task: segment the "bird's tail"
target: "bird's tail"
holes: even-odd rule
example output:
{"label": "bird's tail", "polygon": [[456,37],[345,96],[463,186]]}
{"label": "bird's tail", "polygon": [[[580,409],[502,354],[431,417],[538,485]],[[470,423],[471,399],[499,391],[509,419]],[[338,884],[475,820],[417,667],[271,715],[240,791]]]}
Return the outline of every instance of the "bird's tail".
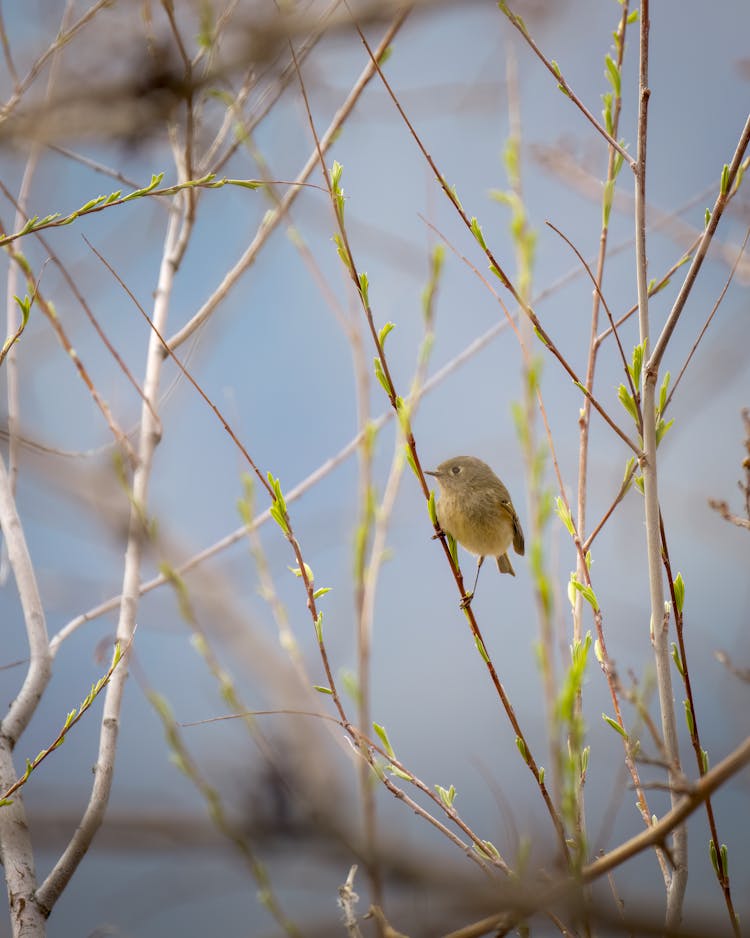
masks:
{"label": "bird's tail", "polygon": [[500,572],[509,574],[515,576],[515,572],[509,558],[507,553],[505,553],[497,557],[497,565]]}

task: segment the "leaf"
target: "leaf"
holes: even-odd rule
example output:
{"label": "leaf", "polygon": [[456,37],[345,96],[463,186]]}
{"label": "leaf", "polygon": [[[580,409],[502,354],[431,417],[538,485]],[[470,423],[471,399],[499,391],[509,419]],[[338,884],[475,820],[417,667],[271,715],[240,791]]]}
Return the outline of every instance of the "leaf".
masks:
{"label": "leaf", "polygon": [[343,170],[343,166],[335,159],[331,169],[331,184],[334,191],[338,191],[340,187],[340,181]]}
{"label": "leaf", "polygon": [[441,180],[447,191],[452,198],[455,202],[456,206],[463,212],[463,207],[461,202],[457,194],[457,189],[455,185],[448,187],[447,183],[443,180]]}
{"label": "leaf", "polygon": [[410,447],[409,447],[408,443],[404,443],[405,454],[405,458],[413,473],[418,480],[420,477],[414,457]]}
{"label": "leaf", "polygon": [[695,724],[692,710],[689,699],[684,699],[683,704],[685,713],[686,723],[691,737],[695,736]]}
{"label": "leaf", "polygon": [[633,484],[634,470],[636,460],[635,457],[630,457],[626,464],[621,487],[620,494],[624,495],[631,486]]}
{"label": "leaf", "polygon": [[549,341],[539,328],[535,325],[534,330],[537,337],[542,343],[545,347],[549,348]]}
{"label": "leaf", "polygon": [[507,174],[512,181],[519,180],[520,176],[519,162],[520,160],[520,142],[516,136],[510,136],[507,142],[504,153],[504,161]]}
{"label": "leaf", "polygon": [[675,602],[678,614],[682,614],[684,605],[685,587],[684,581],[680,572],[679,571],[674,581],[674,586]]}
{"label": "leaf", "polygon": [[475,644],[477,648],[485,663],[489,664],[490,660],[488,654],[482,641],[477,634],[475,637]]}
{"label": "leaf", "polygon": [[31,216],[27,221],[18,233],[19,237],[24,235],[35,228],[39,219],[38,216]]}
{"label": "leaf", "polygon": [[320,685],[313,685],[313,689],[320,693],[328,695],[333,695],[331,688]]}
{"label": "leaf", "polygon": [[591,633],[587,631],[586,635],[583,640],[575,640],[571,647],[571,663],[576,672],[582,676],[586,665],[588,653],[591,643]]}
{"label": "leaf", "polygon": [[102,203],[105,199],[107,197],[103,195],[90,200],[81,207],[77,212],[81,214],[90,210]]}
{"label": "leaf", "polygon": [[660,390],[658,410],[659,414],[663,414],[666,404],[668,387],[671,379],[671,374],[668,370],[664,376]]}
{"label": "leaf", "polygon": [[728,191],[729,185],[729,168],[727,164],[724,164],[721,175],[720,190],[722,195],[726,195]]}
{"label": "leaf", "polygon": [[400,769],[391,763],[387,768],[391,773],[393,775],[404,780],[411,782],[413,779],[412,775]]}
{"label": "leaf", "polygon": [[635,346],[633,350],[631,365],[628,367],[633,383],[636,388],[640,387],[645,347],[645,339],[644,342]]}
{"label": "leaf", "polygon": [[400,423],[401,428],[404,438],[409,439],[412,433],[410,420],[411,410],[411,405],[405,401],[401,396],[397,395],[395,399],[395,410]]}
{"label": "leaf", "polygon": [[529,758],[526,746],[524,740],[520,736],[516,736],[515,742],[518,750],[525,762],[528,764]]}
{"label": "leaf", "polygon": [[381,359],[377,355],[374,359],[374,369],[376,377],[388,396],[392,397],[393,393],[388,379],[383,370]]}
{"label": "leaf", "polygon": [[8,353],[13,346],[20,338],[26,327],[29,320],[32,300],[27,294],[22,301],[17,295],[14,298],[20,309],[22,318],[19,327],[13,335],[8,337],[0,350],[0,365],[2,364]]}
{"label": "leaf", "polygon": [[488,857],[493,860],[496,860],[500,858],[500,854],[498,850],[491,841],[487,840],[483,840],[481,848]]}
{"label": "leaf", "polygon": [[618,398],[625,409],[635,422],[637,423],[638,419],[638,413],[634,398],[624,384],[620,384],[618,390]]}
{"label": "leaf", "polygon": [[575,529],[569,507],[561,497],[557,495],[556,502],[556,513],[568,531],[571,537],[575,537]]}
{"label": "leaf", "polygon": [[338,255],[347,270],[351,271],[351,262],[345,245],[341,237],[338,233],[335,233],[332,238],[336,246]]}
{"label": "leaf", "polygon": [[289,528],[285,517],[279,506],[275,501],[270,507],[269,512],[272,517],[285,534],[289,534]]}
{"label": "leaf", "polygon": [[657,423],[656,430],[656,441],[658,445],[674,423],[674,420],[669,420],[671,421],[665,423],[661,418]]}
{"label": "leaf", "polygon": [[514,197],[513,193],[508,192],[504,190],[492,189],[488,192],[490,197],[502,205],[508,205],[512,204]]}
{"label": "leaf", "polygon": [[391,744],[384,726],[373,722],[373,728],[383,744],[383,746],[389,758],[394,759],[396,758],[395,753]]}
{"label": "leaf", "polygon": [[436,528],[438,525],[437,513],[436,508],[435,495],[434,491],[431,491],[429,496],[428,503],[428,510],[431,522]]}
{"label": "leaf", "polygon": [[160,185],[164,177],[164,173],[152,174],[151,182],[145,187],[135,190],[122,198],[122,202],[125,203],[143,196],[149,193]]}
{"label": "leaf", "polygon": [[255,180],[229,179],[225,181],[234,186],[245,188],[254,191],[262,187],[265,184],[261,181]]}
{"label": "leaf", "polygon": [[442,802],[447,808],[452,809],[456,794],[456,790],[454,785],[451,785],[448,790],[437,784],[434,786]]}
{"label": "leaf", "polygon": [[280,482],[278,477],[275,478],[270,471],[267,474],[267,479],[272,489],[274,498],[275,501],[284,512],[286,512],[286,503],[280,486]]}
{"label": "leaf", "polygon": [[392,322],[388,321],[384,325],[379,331],[378,336],[378,341],[382,349],[384,344],[387,337],[396,325]]}
{"label": "leaf", "polygon": [[719,867],[719,862],[716,848],[715,843],[712,838],[709,842],[709,850],[711,862],[717,876],[721,875]]}
{"label": "leaf", "polygon": [[616,95],[619,97],[621,93],[621,76],[617,65],[610,55],[605,55],[605,74],[611,85]]}
{"label": "leaf", "polygon": [[470,229],[475,238],[482,248],[483,250],[487,251],[487,246],[480,226],[476,217],[472,217],[470,224]]}
{"label": "leaf", "polygon": [[735,193],[739,190],[741,184],[746,170],[750,162],[750,158],[746,158],[740,165],[736,174],[733,189]]}
{"label": "leaf", "polygon": [[603,227],[608,228],[611,212],[615,181],[614,179],[610,179],[603,185],[602,202],[602,217]]}
{"label": "leaf", "polygon": [[431,255],[431,264],[430,275],[427,283],[423,289],[421,297],[423,314],[428,328],[431,324],[427,320],[432,315],[434,298],[442,272],[445,260],[445,247],[441,244],[436,244]]}
{"label": "leaf", "polygon": [[571,581],[573,586],[587,601],[591,606],[595,613],[599,613],[599,605],[595,594],[593,590],[590,586],[580,583],[573,574]]}
{"label": "leaf", "polygon": [[605,722],[620,735],[626,740],[629,738],[627,732],[613,719],[606,714],[602,712],[602,717]]}
{"label": "leaf", "polygon": [[[507,278],[499,268],[494,264],[490,264],[488,268],[492,274],[498,278],[505,286],[509,286],[509,282]],[[547,344],[546,342],[539,333],[537,333],[544,343]]]}
{"label": "leaf", "polygon": [[359,273],[359,280],[360,292],[362,299],[364,305],[369,308],[369,281],[366,272]]}
{"label": "leaf", "polygon": [[[314,577],[313,572],[309,565],[304,561],[304,567],[305,575],[308,582],[312,584],[314,581]],[[289,571],[293,573],[295,577],[302,578],[302,570],[298,567],[288,567]]]}
{"label": "leaf", "polygon": [[457,544],[455,538],[450,534],[446,532],[449,551],[454,564],[458,569],[458,565]]}
{"label": "leaf", "polygon": [[561,92],[567,96],[569,96],[569,93],[566,87],[560,68],[558,64],[554,59],[550,63],[552,70],[558,79],[558,88]]}

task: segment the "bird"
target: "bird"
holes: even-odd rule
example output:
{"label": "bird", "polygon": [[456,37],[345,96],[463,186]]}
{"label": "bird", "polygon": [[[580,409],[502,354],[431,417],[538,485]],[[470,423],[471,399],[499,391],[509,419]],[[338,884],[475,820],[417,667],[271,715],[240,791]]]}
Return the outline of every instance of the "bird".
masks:
{"label": "bird", "polygon": [[523,531],[507,488],[488,464],[473,456],[457,456],[443,462],[434,470],[426,470],[426,474],[434,477],[437,481],[440,492],[436,507],[437,517],[441,529],[478,558],[474,586],[462,601],[463,608],[470,603],[475,593],[480,569],[486,556],[495,556],[499,572],[516,576],[508,554],[511,544],[518,555],[524,555],[525,547]]}

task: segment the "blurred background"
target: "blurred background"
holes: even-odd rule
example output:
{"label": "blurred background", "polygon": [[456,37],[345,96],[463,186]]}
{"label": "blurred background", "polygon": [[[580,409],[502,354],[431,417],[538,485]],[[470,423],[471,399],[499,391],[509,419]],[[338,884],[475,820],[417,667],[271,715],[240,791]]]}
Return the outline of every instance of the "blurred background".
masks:
{"label": "blurred background", "polygon": [[[194,769],[192,780],[176,763],[148,692],[157,690],[179,724],[233,713],[193,636],[202,634],[246,709],[334,712],[329,697],[305,691],[279,638],[279,617],[287,624],[312,683],[326,683],[293,554],[274,522],[241,535],[244,459],[205,402],[167,360],[159,402],[164,434],[156,453],[147,509],[157,528],[142,571],[146,581],[237,532],[234,542],[184,576],[195,621],[182,615],[174,589],[164,584],[142,596],[108,818],[49,921],[50,935],[191,936],[280,934],[250,868],[262,862],[281,906],[304,934],[339,934],[336,895],[357,855],[361,826],[357,764],[342,729],[315,717],[280,713],[179,728]],[[251,265],[179,354],[261,469],[279,477],[305,559],[329,594],[321,599],[327,654],[354,720],[357,670],[354,541],[363,507],[355,446],[293,501],[289,494],[357,438],[363,413],[375,421],[389,405],[372,372],[373,343],[334,244],[335,221],[318,166]],[[558,226],[592,264],[599,244],[607,147],[493,3],[423,3],[411,12],[393,41],[384,72],[432,158],[511,277],[517,269],[508,208],[490,195],[509,186],[503,155],[510,132],[509,98],[520,114],[522,183],[527,222],[537,235],[532,292],[538,317],[580,376],[585,373],[593,289],[571,249],[545,222]],[[412,425],[424,468],[463,452],[484,458],[502,476],[528,531],[526,473],[511,409],[523,394],[519,346],[499,303],[472,268],[489,277],[486,259],[450,204],[376,75],[325,157],[342,163],[348,237],[359,269],[367,272],[376,325],[395,323],[386,347],[397,391],[408,394],[424,330],[421,300],[436,243],[449,245],[434,307],[434,341],[427,377],[456,364],[423,395]],[[161,5],[31,2],[2,5],[6,67],[2,79],[2,227],[16,230],[14,199],[33,158],[26,214],[71,213],[95,196],[177,179],[165,119],[184,132],[184,109],[174,103],[180,52]],[[398,758],[430,787],[456,785],[456,809],[513,864],[528,839],[536,862],[553,863],[554,833],[458,605],[459,597],[415,478],[407,467],[395,502],[373,611],[370,717],[387,729]],[[296,43],[317,134],[322,134],[369,60],[343,5],[299,5],[282,17],[271,3],[196,3],[174,5],[181,36],[193,56],[206,29],[229,17],[197,68],[201,106],[195,129],[195,175],[279,181],[268,190],[231,187],[198,191],[195,228],[170,298],[169,336],[190,320],[245,251],[267,214],[315,148],[285,37]],[[750,403],[748,285],[750,259],[744,258],[669,407],[674,424],[660,447],[660,497],[673,566],[686,580],[686,639],[702,739],[715,764],[746,734],[748,690],[713,654],[721,649],[737,667],[748,667],[748,536],[709,508],[708,498],[725,499],[740,513],[744,429],[740,411]],[[43,314],[36,306],[16,350],[19,402],[18,503],[52,635],[120,593],[129,502],[108,426]],[[663,0],[652,8],[648,166],[649,276],[660,280],[699,234],[748,115],[750,7],[728,0],[713,12],[693,0]],[[134,432],[142,402],[95,331],[50,253],[58,258],[136,380],[142,382],[149,328],[130,298],[82,237],[101,253],[147,312],[153,303],[168,214],[166,199],[142,198],[16,243],[119,426]],[[492,910],[475,865],[380,785],[374,785],[388,916],[395,928],[412,935],[439,934]],[[594,543],[592,574],[609,649],[623,683],[654,685],[642,498],[632,489]],[[495,664],[539,764],[549,765],[544,695],[535,650],[540,631],[528,562],[514,557],[515,580],[484,568],[474,609]],[[528,0],[515,6],[538,44],[597,118],[607,85],[603,64],[622,11],[618,2]],[[98,739],[101,699],[23,789],[42,879],[54,864],[86,807]],[[600,718],[612,709],[606,682],[591,655],[583,703],[591,754],[585,798],[591,855],[641,830],[618,737]],[[71,629],[55,660],[53,680],[17,750],[17,767],[47,745],[109,664],[116,607]],[[664,359],[674,381],[730,274],[750,219],[744,187],[724,220]],[[575,505],[581,394],[549,354],[542,356],[541,386],[565,490]],[[636,303],[631,174],[625,166],[618,181],[603,290],[615,318]],[[719,834],[729,845],[735,902],[746,917],[750,879],[747,772],[728,784],[715,804]],[[618,493],[629,451],[596,414],[591,416],[589,531]],[[545,530],[544,548],[556,591],[554,656],[559,675],[572,637],[567,582],[576,560],[568,534],[556,517]],[[0,685],[9,703],[22,683],[28,651],[16,588],[4,559],[0,619],[4,623]],[[691,818],[688,914],[726,917],[708,855],[705,814]],[[662,908],[663,888],[654,855],[644,855],[615,874],[626,909]],[[602,344],[595,382],[597,397],[628,433],[633,427],[616,398],[623,370],[611,338]],[[260,118],[223,165],[210,145],[245,82],[244,117]],[[620,137],[635,152],[638,25],[627,36]],[[398,440],[389,417],[376,435],[372,483],[381,499]],[[683,266],[651,303],[652,328],[659,330],[682,283]],[[365,3],[356,9],[374,49],[389,25]],[[220,797],[234,841],[208,820],[207,786]],[[41,60],[61,27],[85,19],[59,52]],[[684,766],[696,775],[676,684]],[[628,354],[639,339],[634,316],[620,330]],[[656,790],[648,803],[660,815],[668,797]],[[308,39],[328,9],[330,30]],[[367,886],[361,868],[355,884],[367,909]],[[265,492],[257,490],[256,513],[268,508]],[[549,464],[544,485],[558,494]],[[467,577],[475,561],[459,551]]]}

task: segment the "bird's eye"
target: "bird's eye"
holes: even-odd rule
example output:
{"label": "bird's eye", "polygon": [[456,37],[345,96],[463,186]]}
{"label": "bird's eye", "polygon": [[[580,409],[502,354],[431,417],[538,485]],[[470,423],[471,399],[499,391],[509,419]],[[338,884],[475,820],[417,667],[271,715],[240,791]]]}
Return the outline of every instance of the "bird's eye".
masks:
{"label": "bird's eye", "polygon": [[454,465],[451,469],[452,474],[454,475],[458,475],[461,471],[461,467],[457,465]]}

